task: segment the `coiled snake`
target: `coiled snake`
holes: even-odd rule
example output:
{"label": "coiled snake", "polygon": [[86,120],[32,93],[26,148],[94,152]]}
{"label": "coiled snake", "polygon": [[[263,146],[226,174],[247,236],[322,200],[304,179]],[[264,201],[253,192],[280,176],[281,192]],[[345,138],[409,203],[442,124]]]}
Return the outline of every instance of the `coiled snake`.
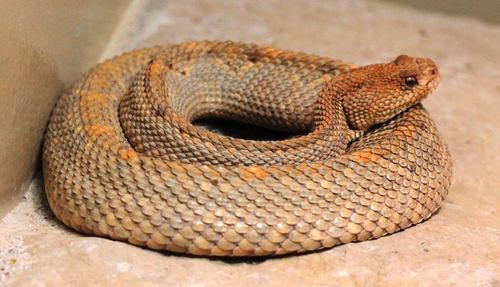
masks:
{"label": "coiled snake", "polygon": [[[419,102],[435,89],[439,81],[439,70],[431,60],[401,56],[389,63],[357,67],[340,61],[250,44],[205,41],[137,50],[105,62],[92,69],[58,100],[47,129],[43,151],[43,168],[46,193],[52,210],[61,221],[78,231],[151,248],[199,255],[230,256],[268,255],[315,250],[353,241],[362,241],[393,233],[427,219],[438,209],[448,192],[451,179],[451,161],[448,151],[428,114]],[[264,141],[238,139],[217,134],[191,124],[194,120],[208,117],[233,119],[276,130],[303,133],[284,140]]]}

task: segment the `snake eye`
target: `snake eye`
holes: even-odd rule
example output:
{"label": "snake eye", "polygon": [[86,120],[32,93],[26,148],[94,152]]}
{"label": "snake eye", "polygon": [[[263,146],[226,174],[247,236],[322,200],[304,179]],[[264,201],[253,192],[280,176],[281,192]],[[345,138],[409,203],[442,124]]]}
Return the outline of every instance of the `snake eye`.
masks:
{"label": "snake eye", "polygon": [[417,78],[413,76],[408,76],[410,77],[406,77],[404,78],[405,84],[405,85],[409,87],[413,87],[418,84]]}

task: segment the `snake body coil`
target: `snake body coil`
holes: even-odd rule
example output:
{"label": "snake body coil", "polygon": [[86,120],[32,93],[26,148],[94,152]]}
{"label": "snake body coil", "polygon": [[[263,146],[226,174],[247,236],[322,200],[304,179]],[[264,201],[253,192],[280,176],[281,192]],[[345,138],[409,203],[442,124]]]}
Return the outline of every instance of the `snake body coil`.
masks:
{"label": "snake body coil", "polygon": [[[272,255],[321,249],[348,242],[366,240],[393,233],[429,218],[440,206],[448,192],[451,178],[451,161],[448,151],[429,116],[419,102],[435,89],[439,81],[439,72],[432,61],[401,56],[391,63],[357,67],[339,61],[267,47],[229,42],[199,42],[133,51],[105,62],[92,69],[57,101],[47,130],[43,151],[43,168],[46,192],[52,210],[62,222],[80,232],[129,242],[136,245],[200,255],[231,256]],[[237,139],[216,134],[191,124],[194,120],[207,117],[234,119],[277,130],[306,134],[281,141],[261,141]]]}

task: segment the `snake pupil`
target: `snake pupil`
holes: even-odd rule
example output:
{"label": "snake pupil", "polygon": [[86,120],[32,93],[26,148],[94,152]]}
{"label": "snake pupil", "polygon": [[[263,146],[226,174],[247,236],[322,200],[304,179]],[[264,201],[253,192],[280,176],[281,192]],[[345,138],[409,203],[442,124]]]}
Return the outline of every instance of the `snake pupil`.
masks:
{"label": "snake pupil", "polygon": [[405,80],[405,85],[409,87],[413,87],[418,84],[418,82],[416,78],[417,77],[411,76],[409,77],[407,77],[403,80]]}

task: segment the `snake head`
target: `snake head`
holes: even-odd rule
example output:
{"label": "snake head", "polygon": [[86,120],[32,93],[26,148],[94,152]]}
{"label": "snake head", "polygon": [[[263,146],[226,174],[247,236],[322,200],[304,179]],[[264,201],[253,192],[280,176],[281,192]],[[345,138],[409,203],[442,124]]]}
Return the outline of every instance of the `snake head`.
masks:
{"label": "snake head", "polygon": [[343,106],[346,117],[349,124],[352,129],[361,131],[365,131],[374,125],[385,122],[412,106],[419,103],[435,90],[439,82],[440,78],[439,72],[436,64],[431,59],[417,58],[413,58],[405,55],[401,55],[391,62],[384,64],[375,64],[361,67],[350,71],[342,75],[346,79],[340,79],[340,82],[346,82],[343,94]]}
{"label": "snake head", "polygon": [[435,90],[440,80],[439,71],[436,64],[431,59],[416,58],[412,58],[406,55],[400,55],[392,62],[395,67],[401,67],[401,70],[398,75],[401,82],[401,88],[412,88],[416,86],[424,87],[422,94],[428,95]]}

